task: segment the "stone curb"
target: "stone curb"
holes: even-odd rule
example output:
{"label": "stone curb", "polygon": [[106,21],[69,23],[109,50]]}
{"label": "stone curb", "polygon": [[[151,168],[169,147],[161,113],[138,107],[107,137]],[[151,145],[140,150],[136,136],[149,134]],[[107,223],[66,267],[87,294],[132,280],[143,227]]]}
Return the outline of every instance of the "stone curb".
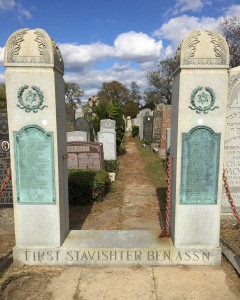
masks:
{"label": "stone curb", "polygon": [[239,276],[240,274],[240,256],[235,253],[235,252],[228,244],[223,238],[220,238],[220,247],[222,248],[222,252],[224,255],[232,265],[235,269],[237,272]]}

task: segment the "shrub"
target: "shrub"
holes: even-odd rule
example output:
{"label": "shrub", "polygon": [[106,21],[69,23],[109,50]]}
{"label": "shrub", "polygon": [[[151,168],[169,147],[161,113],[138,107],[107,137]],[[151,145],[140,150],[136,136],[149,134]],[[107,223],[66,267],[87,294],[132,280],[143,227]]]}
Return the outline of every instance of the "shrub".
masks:
{"label": "shrub", "polygon": [[133,125],[132,128],[132,137],[138,137],[139,133],[139,126],[135,125]]}
{"label": "shrub", "polygon": [[69,201],[72,204],[84,204],[88,202],[100,201],[106,193],[110,190],[111,184],[110,180],[109,175],[106,171],[88,170],[83,170],[73,169],[68,171],[68,177]]}
{"label": "shrub", "polygon": [[118,169],[118,164],[117,160],[104,160],[105,169],[107,172],[116,173],[117,173]]}

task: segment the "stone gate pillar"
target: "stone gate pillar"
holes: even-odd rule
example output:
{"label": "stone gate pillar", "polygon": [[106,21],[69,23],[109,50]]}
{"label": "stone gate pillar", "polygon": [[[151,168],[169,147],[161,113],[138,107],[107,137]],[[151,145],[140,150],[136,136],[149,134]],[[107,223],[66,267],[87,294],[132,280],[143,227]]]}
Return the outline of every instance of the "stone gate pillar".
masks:
{"label": "stone gate pillar", "polygon": [[185,37],[176,54],[176,68],[173,81],[172,116],[171,139],[172,171],[171,212],[171,236],[176,247],[209,248],[218,253],[215,257],[215,262],[220,263],[219,236],[223,162],[223,152],[228,84],[229,50],[225,40],[218,32],[194,30]]}
{"label": "stone gate pillar", "polygon": [[59,49],[47,33],[41,29],[30,30],[25,28],[13,33],[8,40],[5,49],[4,61],[6,68],[5,72],[9,128],[9,135],[11,151],[11,161],[13,192],[15,227],[16,245],[14,251],[14,259],[18,259],[18,250],[29,249],[36,247],[60,247],[69,232],[68,193],[67,180],[67,165],[64,156],[66,151],[65,106],[64,93],[64,82],[63,78],[64,68],[62,57]]}

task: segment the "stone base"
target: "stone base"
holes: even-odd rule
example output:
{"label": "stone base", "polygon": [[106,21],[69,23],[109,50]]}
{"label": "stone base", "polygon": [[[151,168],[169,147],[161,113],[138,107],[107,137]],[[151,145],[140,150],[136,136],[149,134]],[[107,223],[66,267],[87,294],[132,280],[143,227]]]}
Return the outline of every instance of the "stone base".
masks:
{"label": "stone base", "polygon": [[116,178],[116,173],[112,172],[107,173],[109,174],[109,179],[110,177],[111,182],[114,182]]}
{"label": "stone base", "polygon": [[172,243],[171,239],[164,238],[158,239],[160,231],[140,230],[118,231],[110,230],[102,231],[84,230],[78,231],[73,229],[69,234],[62,246],[59,248],[22,248],[14,247],[13,252],[14,262],[29,265],[77,265],[86,266],[90,265],[109,266],[130,266],[134,265],[139,266],[197,265],[221,265],[221,248],[193,247],[195,248],[175,248]]}
{"label": "stone base", "polygon": [[162,159],[166,159],[167,153],[166,154],[166,149],[159,149],[159,155]]}

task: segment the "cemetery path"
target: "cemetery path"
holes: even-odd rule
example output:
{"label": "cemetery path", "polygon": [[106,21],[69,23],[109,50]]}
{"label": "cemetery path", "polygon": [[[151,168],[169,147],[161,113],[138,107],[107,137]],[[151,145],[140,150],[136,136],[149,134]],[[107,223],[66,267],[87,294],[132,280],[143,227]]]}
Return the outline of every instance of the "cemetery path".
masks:
{"label": "cemetery path", "polygon": [[131,137],[125,137],[125,145],[126,153],[118,157],[119,165],[119,171],[112,190],[104,199],[101,203],[97,203],[76,207],[70,207],[70,225],[71,229],[81,229],[88,230],[92,229],[107,230],[123,230],[138,229],[161,230],[161,217],[158,197],[155,188],[149,179],[145,170],[144,162],[136,144],[138,141]]}

